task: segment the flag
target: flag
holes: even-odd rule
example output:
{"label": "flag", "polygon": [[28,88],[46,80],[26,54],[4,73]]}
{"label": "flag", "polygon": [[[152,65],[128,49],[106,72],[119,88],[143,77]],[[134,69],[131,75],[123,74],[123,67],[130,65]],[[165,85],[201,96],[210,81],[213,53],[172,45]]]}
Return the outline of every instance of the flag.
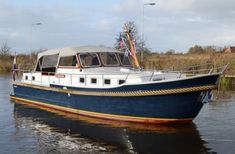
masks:
{"label": "flag", "polygon": [[16,76],[18,76],[18,69],[16,61],[16,54],[15,52],[13,63],[13,79],[15,82]]}
{"label": "flag", "polygon": [[121,36],[120,44],[120,48],[124,48],[124,43],[125,43],[122,37]]}

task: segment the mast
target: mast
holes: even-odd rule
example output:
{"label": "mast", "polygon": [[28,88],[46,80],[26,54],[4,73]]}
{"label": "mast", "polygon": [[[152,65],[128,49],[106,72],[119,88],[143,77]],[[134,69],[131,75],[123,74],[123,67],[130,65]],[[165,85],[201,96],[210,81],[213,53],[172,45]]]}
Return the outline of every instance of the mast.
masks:
{"label": "mast", "polygon": [[128,41],[130,46],[131,54],[132,57],[134,61],[135,66],[138,68],[140,68],[140,67],[136,53],[136,49],[134,40],[133,39],[130,34],[130,31],[127,25],[125,23],[124,30],[124,31],[127,36]]}

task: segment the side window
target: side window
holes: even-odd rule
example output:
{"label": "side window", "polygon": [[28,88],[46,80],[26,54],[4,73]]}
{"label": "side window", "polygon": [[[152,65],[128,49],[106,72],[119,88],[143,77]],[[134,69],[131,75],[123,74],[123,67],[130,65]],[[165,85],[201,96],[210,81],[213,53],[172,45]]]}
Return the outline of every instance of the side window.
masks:
{"label": "side window", "polygon": [[43,58],[42,56],[38,61],[36,68],[36,71],[41,71],[42,64]]}
{"label": "side window", "polygon": [[132,66],[131,62],[128,56],[124,56],[126,55],[123,53],[119,53],[118,56],[120,61],[123,66]]}
{"label": "side window", "polygon": [[82,66],[85,67],[95,67],[100,66],[100,62],[97,54],[95,53],[87,53],[83,54],[80,54],[80,58]]}
{"label": "side window", "polygon": [[43,60],[42,65],[43,68],[56,67],[58,59],[58,54],[54,55],[49,55],[43,56]]}
{"label": "side window", "polygon": [[77,61],[76,56],[68,56],[66,57],[60,57],[59,66],[76,66],[77,65]]}
{"label": "side window", "polygon": [[43,74],[47,75],[46,74],[48,75],[50,75],[48,74],[53,75],[56,70],[57,63],[58,59],[58,54],[54,54],[56,55],[47,55],[43,56],[43,58],[41,70],[43,73]]}
{"label": "side window", "polygon": [[73,56],[72,62],[72,66],[77,66],[78,64],[76,56]]}
{"label": "side window", "polygon": [[100,53],[100,56],[102,61],[105,66],[119,66],[119,63],[117,57],[115,53],[110,53],[106,52],[104,53]]}

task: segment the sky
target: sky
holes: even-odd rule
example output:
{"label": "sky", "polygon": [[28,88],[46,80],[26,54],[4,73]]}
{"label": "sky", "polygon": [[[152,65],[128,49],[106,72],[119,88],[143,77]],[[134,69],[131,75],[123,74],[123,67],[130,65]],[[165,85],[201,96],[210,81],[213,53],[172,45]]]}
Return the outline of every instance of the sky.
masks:
{"label": "sky", "polygon": [[[155,52],[163,52],[172,49],[178,52],[187,52],[188,49],[196,44],[204,46],[209,45],[222,46],[235,46],[235,0],[141,0],[92,0],[88,1],[82,0],[0,0],[0,46],[5,43],[11,48],[12,52],[23,53],[30,53],[30,42],[32,42],[32,50],[60,48],[71,46],[94,45],[103,45],[113,47],[115,42],[115,38],[122,29],[123,24],[127,21],[134,21],[137,27],[140,37],[143,31],[143,7],[144,9],[144,38],[148,47]],[[151,6],[143,4],[155,1],[156,5]],[[32,25],[39,22],[43,25]]]}

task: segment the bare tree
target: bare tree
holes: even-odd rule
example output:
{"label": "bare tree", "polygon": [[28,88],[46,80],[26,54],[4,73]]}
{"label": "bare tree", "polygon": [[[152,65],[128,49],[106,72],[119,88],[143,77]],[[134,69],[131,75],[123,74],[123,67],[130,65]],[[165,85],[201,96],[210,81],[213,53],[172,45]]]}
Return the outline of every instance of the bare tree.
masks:
{"label": "bare tree", "polygon": [[11,52],[10,53],[11,48],[7,45],[6,41],[5,44],[4,42],[0,49],[0,55],[6,57],[6,56],[10,56]]}
{"label": "bare tree", "polygon": [[118,33],[117,37],[115,38],[116,40],[115,44],[115,48],[121,51],[125,51],[126,49],[122,47],[122,41],[125,41],[126,47],[130,49],[129,44],[127,41],[128,40],[126,35],[125,32],[125,25],[129,31],[130,37],[135,41],[135,45],[138,53],[139,52],[141,51],[148,52],[149,54],[150,50],[145,46],[145,42],[143,42],[141,41],[139,36],[138,33],[137,27],[134,22],[130,21],[126,21],[128,22],[125,22],[123,27],[123,31]]}
{"label": "bare tree", "polygon": [[205,52],[202,46],[198,45],[196,45],[192,47],[188,50],[189,55],[190,54],[198,54],[205,53]]}

